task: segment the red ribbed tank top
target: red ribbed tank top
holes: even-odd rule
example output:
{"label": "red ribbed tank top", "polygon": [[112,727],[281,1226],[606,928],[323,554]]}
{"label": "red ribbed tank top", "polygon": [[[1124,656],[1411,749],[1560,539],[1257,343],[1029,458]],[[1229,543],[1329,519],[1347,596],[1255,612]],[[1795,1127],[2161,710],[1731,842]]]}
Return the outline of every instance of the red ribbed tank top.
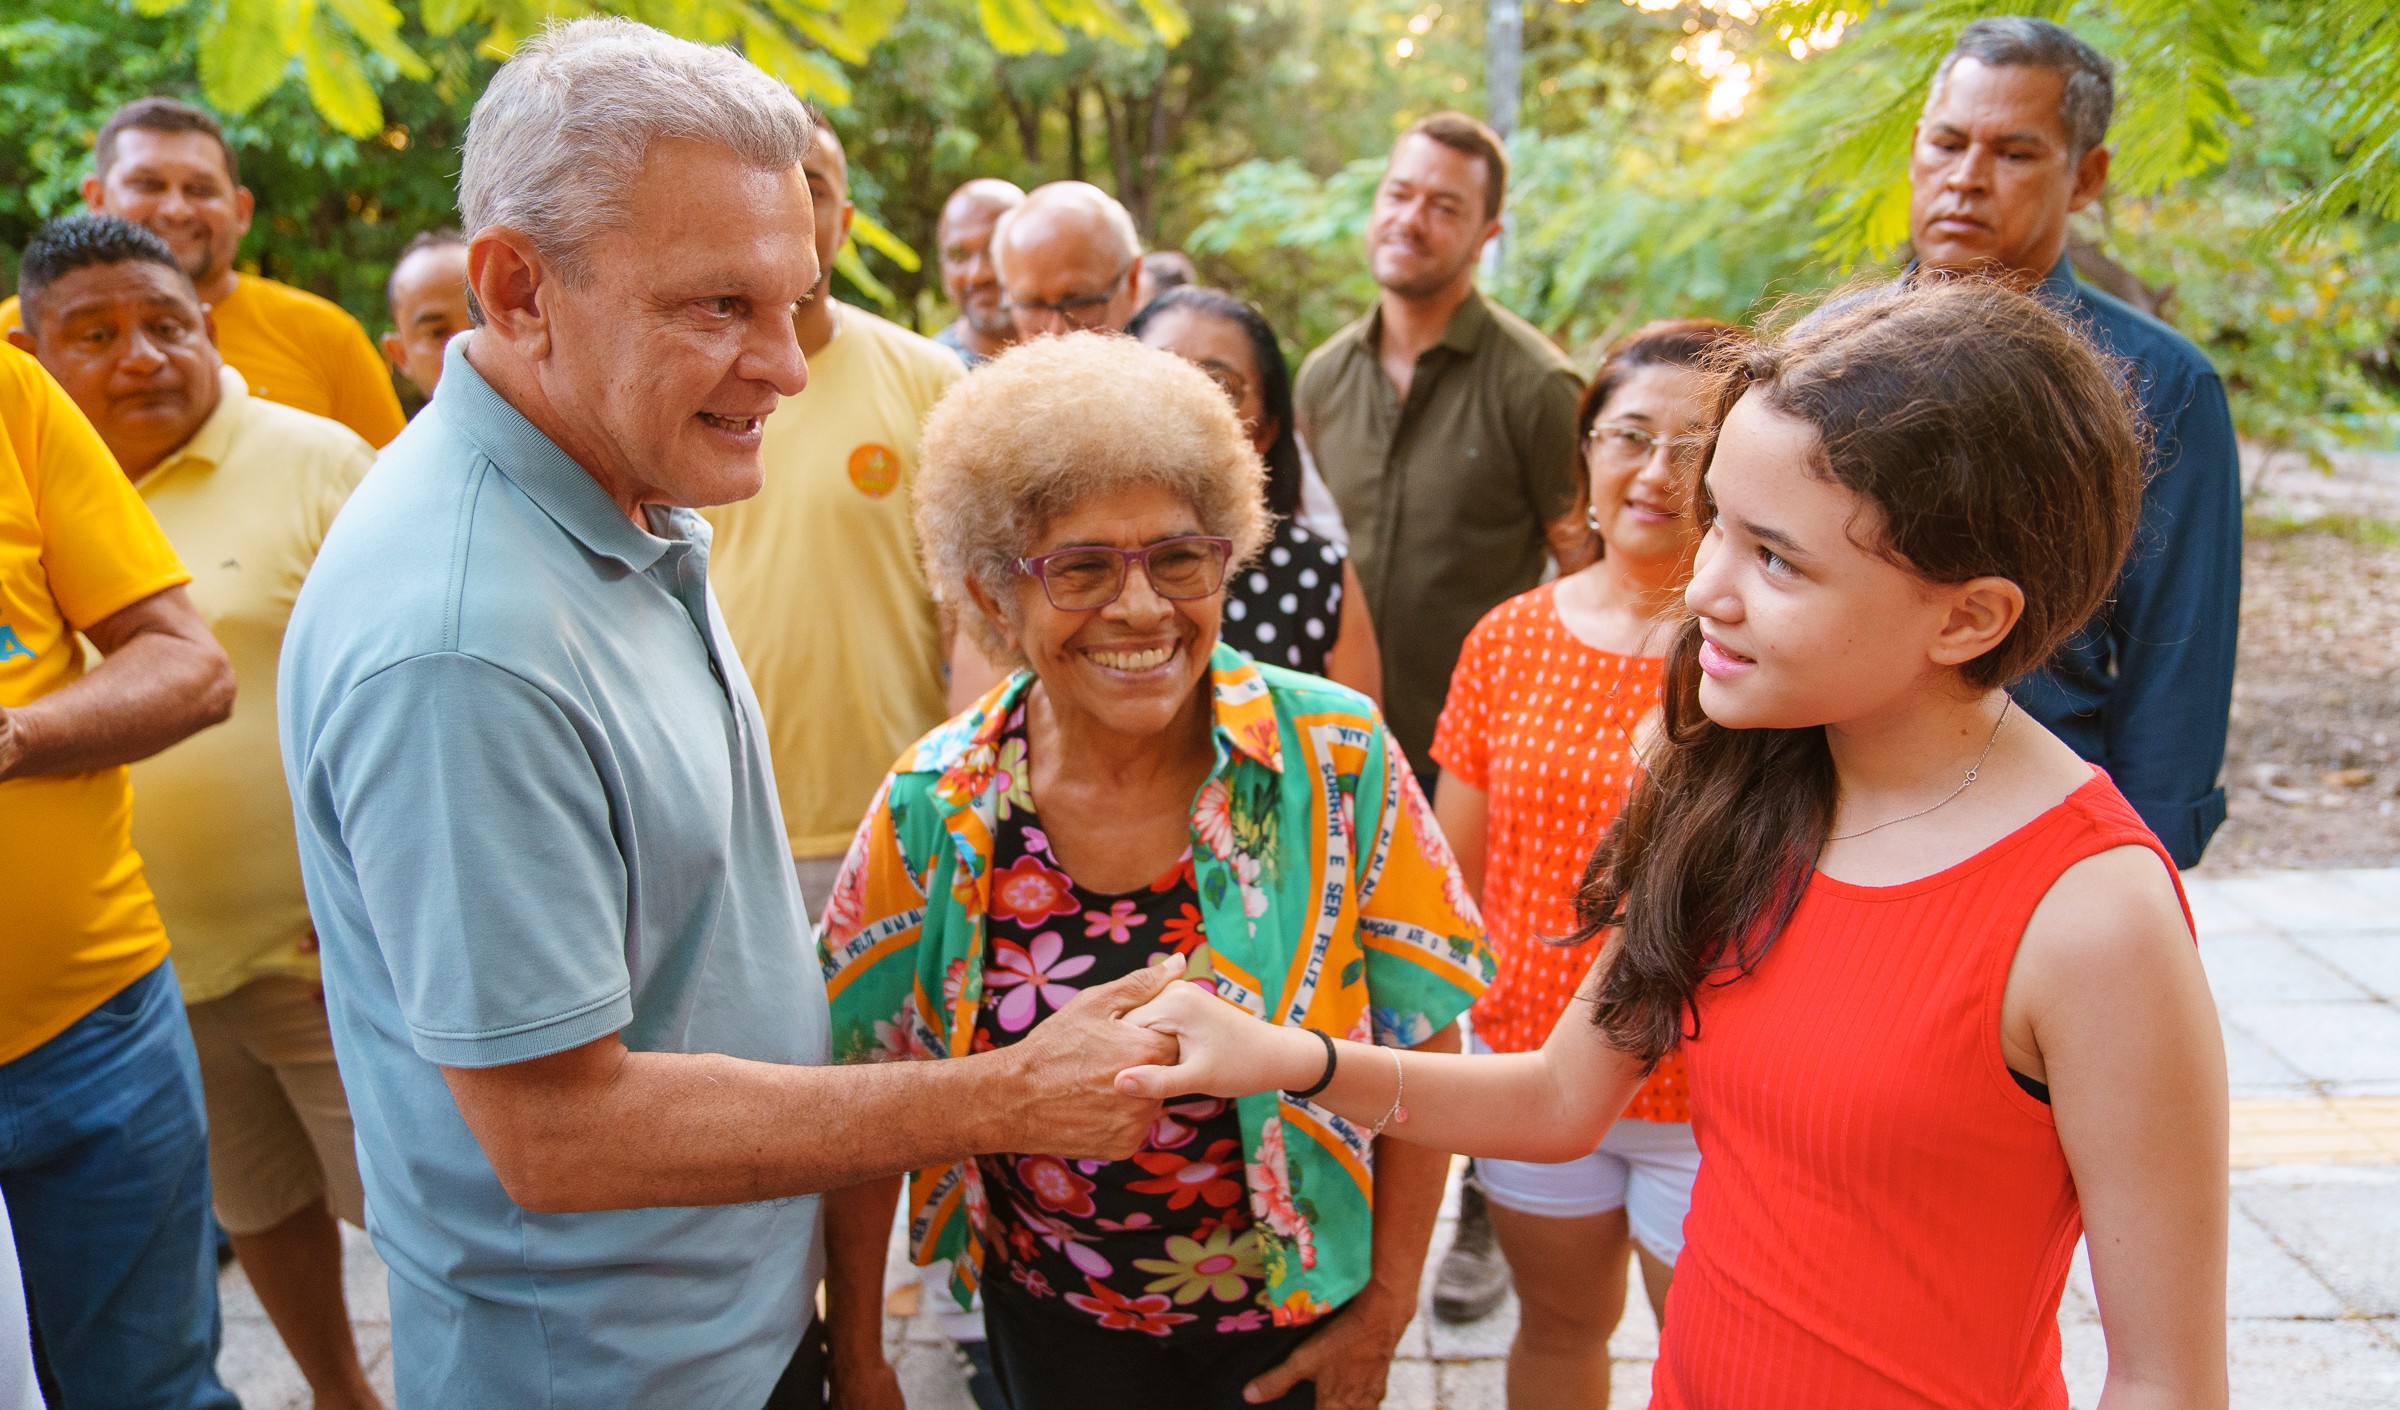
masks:
{"label": "red ribbed tank top", "polygon": [[2000,1014],[2007,973],[2033,909],[2075,862],[2125,844],[2165,853],[2112,783],[2096,767],[2090,782],[2021,829],[1954,867],[1902,886],[1863,887],[1816,875],[1787,928],[1752,975],[1702,991],[1699,1038],[1684,1044],[1695,1135],[1703,1157],[1670,1296],[1653,1394],[1657,1410],[2065,1410],[2057,1312],[2081,1220],[2075,1189],[2048,1107],[2015,1085],[2001,1055]]}

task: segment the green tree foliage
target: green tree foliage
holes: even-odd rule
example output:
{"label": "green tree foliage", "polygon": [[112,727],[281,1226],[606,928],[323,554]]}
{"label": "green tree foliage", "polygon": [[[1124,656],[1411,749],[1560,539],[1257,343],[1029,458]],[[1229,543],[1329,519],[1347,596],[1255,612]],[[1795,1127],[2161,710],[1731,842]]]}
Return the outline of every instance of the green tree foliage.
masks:
{"label": "green tree foliage", "polygon": [[[296,75],[313,105],[328,123],[351,137],[370,138],[385,126],[378,93],[386,74],[421,80],[432,72],[424,44],[472,34],[483,49],[503,57],[519,39],[549,20],[599,13],[618,14],[706,43],[732,43],[813,102],[847,104],[852,87],[844,66],[860,67],[905,11],[907,0],[423,0],[411,15],[390,0],[135,0],[143,15],[195,15],[201,90],[220,112],[245,114]],[[1135,43],[1139,31],[1116,0],[977,0],[982,37],[1002,53],[1054,52],[1064,48],[1071,33]],[[1135,0],[1146,27],[1169,45],[1180,39],[1187,24],[1176,0]]]}
{"label": "green tree foliage", "polygon": [[[2042,13],[2073,26],[2121,63],[2110,194],[2077,235],[2146,283],[2162,314],[2199,340],[2226,373],[2244,434],[2313,452],[2394,435],[2394,331],[2400,328],[2400,230],[2390,218],[2400,187],[2400,21],[2388,4],[2137,0],[1891,0],[1860,20],[1857,0],[1749,6],[1730,0],[1640,6],[1590,0],[1528,5],[1523,126],[1513,142],[1512,222],[1497,291],[1569,345],[1587,348],[1648,318],[1680,313],[1745,318],[1769,300],[1896,268],[1905,255],[1909,134],[1934,68],[1966,21],[1986,13]],[[1343,165],[1258,161],[1227,172],[1192,243],[1251,269],[1296,268],[1308,284],[1289,299],[1310,342],[1369,293],[1356,281],[1360,235],[1380,156]],[[1748,64],[1751,94],[1739,117],[1709,113],[1712,79],[1689,60],[1707,41]],[[1467,46],[1417,55],[1427,69],[1474,72],[1481,55]]]}

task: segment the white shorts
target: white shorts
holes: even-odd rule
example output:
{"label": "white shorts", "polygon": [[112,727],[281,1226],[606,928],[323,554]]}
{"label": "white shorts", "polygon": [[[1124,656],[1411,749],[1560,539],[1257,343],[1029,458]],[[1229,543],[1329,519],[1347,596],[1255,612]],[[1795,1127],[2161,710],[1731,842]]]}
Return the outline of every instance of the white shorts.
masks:
{"label": "white shorts", "polygon": [[1553,1218],[1584,1218],[1625,1207],[1633,1238],[1660,1261],[1673,1265],[1679,1254],[1700,1158],[1689,1123],[1662,1123],[1627,1118],[1616,1121],[1593,1154],[1555,1164],[1477,1158],[1476,1177],[1490,1203],[1518,1213]]}

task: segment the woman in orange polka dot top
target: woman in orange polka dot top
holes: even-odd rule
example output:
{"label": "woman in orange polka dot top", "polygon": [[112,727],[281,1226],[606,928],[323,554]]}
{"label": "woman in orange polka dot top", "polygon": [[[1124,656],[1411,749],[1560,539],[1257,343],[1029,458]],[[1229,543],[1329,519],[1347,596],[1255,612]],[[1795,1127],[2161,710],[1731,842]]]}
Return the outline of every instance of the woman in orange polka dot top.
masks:
{"label": "woman in orange polka dot top", "polygon": [[[1575,929],[1574,895],[1586,861],[1636,778],[1635,740],[1659,702],[1664,654],[1698,537],[1687,505],[1689,469],[1709,429],[1712,407],[1699,366],[1715,347],[1745,336],[1726,323],[1690,319],[1650,324],[1611,348],[1579,409],[1589,518],[1603,551],[1592,566],[1500,604],[1466,639],[1431,751],[1442,770],[1435,810],[1482,911],[1500,966],[1497,980],[1471,1011],[1478,1045],[1502,1053],[1540,1049],[1594,959],[1594,947],[1546,943]],[[1481,1159],[1476,1170],[1520,1295],[1521,1317],[1508,1368],[1509,1410],[1606,1406],[1609,1388],[1608,1341],[1625,1304],[1628,1244],[1638,1251],[1651,1304],[1661,1314],[1699,1159],[1688,1122],[1681,1059],[1670,1053],[1592,1155],[1558,1166]]]}

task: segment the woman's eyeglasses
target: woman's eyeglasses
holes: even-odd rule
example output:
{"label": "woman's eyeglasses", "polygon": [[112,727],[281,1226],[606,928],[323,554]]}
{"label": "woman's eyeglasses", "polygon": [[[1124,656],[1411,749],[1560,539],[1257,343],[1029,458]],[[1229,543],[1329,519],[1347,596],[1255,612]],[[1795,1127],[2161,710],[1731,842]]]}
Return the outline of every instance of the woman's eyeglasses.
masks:
{"label": "woman's eyeglasses", "polygon": [[1696,468],[1706,448],[1706,439],[1697,435],[1670,436],[1626,422],[1596,422],[1584,435],[1585,450],[1622,466],[1633,466],[1648,462],[1661,446],[1666,446],[1669,464],[1680,471]]}
{"label": "woman's eyeglasses", "polygon": [[1210,596],[1222,588],[1233,549],[1231,539],[1208,536],[1185,536],[1162,540],[1134,550],[1103,546],[1079,546],[1016,560],[1019,571],[1039,579],[1049,603],[1059,611],[1090,611],[1108,606],[1122,594],[1132,565],[1139,563],[1153,593],[1170,600],[1189,600]]}

